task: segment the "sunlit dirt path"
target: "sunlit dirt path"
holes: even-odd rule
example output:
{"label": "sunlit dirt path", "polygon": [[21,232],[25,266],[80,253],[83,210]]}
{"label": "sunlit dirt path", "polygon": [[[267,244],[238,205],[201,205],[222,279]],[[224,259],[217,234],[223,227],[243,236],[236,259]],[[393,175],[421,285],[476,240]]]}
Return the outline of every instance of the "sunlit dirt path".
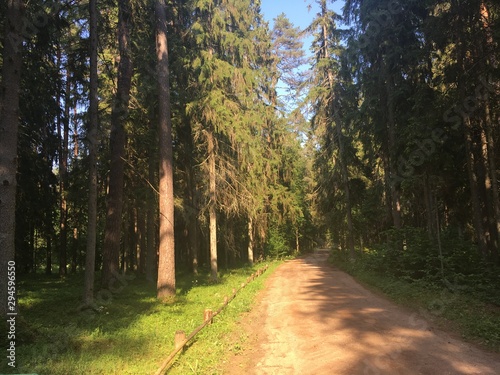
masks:
{"label": "sunlit dirt path", "polygon": [[438,375],[453,374],[500,374],[500,355],[483,351],[461,341],[441,331],[437,330],[417,313],[405,310],[363,288],[348,275],[333,268],[326,263],[326,255],[319,253],[308,257],[287,262],[279,267],[271,277],[256,306],[242,324],[249,337],[248,348],[234,356],[224,368],[223,374],[325,374],[346,375],[399,374],[403,375],[420,374]]}

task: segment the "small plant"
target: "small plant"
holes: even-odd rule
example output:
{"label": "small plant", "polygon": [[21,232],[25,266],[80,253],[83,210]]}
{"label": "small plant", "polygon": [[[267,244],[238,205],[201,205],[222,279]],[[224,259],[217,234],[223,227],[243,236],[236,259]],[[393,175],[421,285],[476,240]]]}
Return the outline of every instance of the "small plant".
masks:
{"label": "small plant", "polygon": [[288,244],[284,234],[279,227],[273,226],[269,230],[268,237],[268,241],[265,248],[266,254],[268,254],[271,258],[276,259],[280,259],[287,255],[290,255],[290,248]]}

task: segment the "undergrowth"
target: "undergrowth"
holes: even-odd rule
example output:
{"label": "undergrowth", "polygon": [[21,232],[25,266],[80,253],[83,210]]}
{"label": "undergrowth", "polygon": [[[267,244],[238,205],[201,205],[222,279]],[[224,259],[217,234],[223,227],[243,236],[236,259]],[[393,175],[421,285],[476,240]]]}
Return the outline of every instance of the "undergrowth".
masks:
{"label": "undergrowth", "polygon": [[437,324],[458,332],[463,338],[484,346],[493,351],[500,352],[500,280],[498,268],[484,265],[475,252],[466,244],[451,240],[443,244],[441,258],[438,252],[425,237],[414,231],[404,233],[393,231],[388,235],[388,241],[384,244],[358,252],[354,260],[349,259],[348,254],[342,251],[333,251],[329,259],[334,265],[349,273],[365,285],[383,293],[395,302],[418,311],[422,316],[432,320]]}

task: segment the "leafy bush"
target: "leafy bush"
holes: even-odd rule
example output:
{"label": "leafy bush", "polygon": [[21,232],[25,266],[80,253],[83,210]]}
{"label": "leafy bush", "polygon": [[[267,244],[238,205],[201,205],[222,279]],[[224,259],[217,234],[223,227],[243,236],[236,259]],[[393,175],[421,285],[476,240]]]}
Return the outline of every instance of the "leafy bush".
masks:
{"label": "leafy bush", "polygon": [[277,259],[291,254],[291,249],[287,240],[284,232],[279,227],[275,226],[271,226],[268,232],[268,239],[265,248],[265,252],[269,257]]}
{"label": "leafy bush", "polygon": [[336,251],[332,256],[335,262],[340,262],[347,271],[361,271],[365,270],[385,275],[397,280],[403,280],[413,283],[422,283],[430,287],[444,287],[448,288],[452,285],[459,286],[461,290],[466,290],[468,294],[473,294],[482,300],[500,306],[500,273],[498,267],[488,264],[483,260],[474,244],[460,238],[452,229],[441,232],[441,258],[437,240],[430,238],[424,230],[417,228],[407,227],[398,230],[394,229],[383,232],[384,242],[362,252],[354,264],[347,262],[347,253]]}

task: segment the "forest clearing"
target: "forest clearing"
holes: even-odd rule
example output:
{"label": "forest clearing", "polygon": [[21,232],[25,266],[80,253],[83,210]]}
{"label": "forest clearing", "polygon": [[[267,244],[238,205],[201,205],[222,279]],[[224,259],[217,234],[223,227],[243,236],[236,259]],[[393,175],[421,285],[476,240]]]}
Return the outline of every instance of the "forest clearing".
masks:
{"label": "forest clearing", "polygon": [[[291,0],[284,5],[268,0],[8,0],[0,4],[0,296],[2,358],[0,373],[77,374],[154,374],[173,349],[176,331],[191,332],[206,321],[205,310],[223,311],[176,355],[169,370],[173,373],[221,373],[231,353],[247,353],[267,345],[265,336],[238,335],[238,328],[253,307],[265,317],[262,296],[306,288],[308,275],[319,280],[308,294],[320,304],[307,313],[332,323],[317,339],[340,347],[334,336],[350,318],[338,321],[335,315],[364,298],[376,307],[361,306],[375,331],[413,331],[421,340],[400,336],[400,347],[385,347],[391,359],[367,368],[346,358],[344,373],[405,373],[415,358],[445,336],[416,329],[396,304],[418,313],[423,325],[437,324],[486,354],[467,358],[468,345],[457,341],[444,363],[410,369],[416,373],[494,373],[500,347],[500,152],[500,4],[492,0]],[[351,358],[378,356],[370,351],[369,341],[382,339],[367,327],[351,331],[367,339],[351,347]],[[273,352],[303,358],[303,351],[268,346],[271,357],[259,356],[256,372],[273,373]],[[308,363],[287,365],[285,359],[277,373],[311,371]],[[390,361],[404,356],[407,350],[415,355],[398,368]],[[391,328],[382,311],[399,314]],[[280,287],[266,286],[266,278],[284,280]],[[289,346],[301,335],[289,329],[290,341]],[[385,294],[396,306],[379,300],[377,294]],[[288,15],[299,14],[300,27]],[[308,297],[298,293],[298,307]],[[329,250],[321,255],[314,251],[322,247]],[[348,292],[336,283],[349,283]],[[288,278],[278,276],[290,267]],[[327,255],[335,270],[325,265]]]}

